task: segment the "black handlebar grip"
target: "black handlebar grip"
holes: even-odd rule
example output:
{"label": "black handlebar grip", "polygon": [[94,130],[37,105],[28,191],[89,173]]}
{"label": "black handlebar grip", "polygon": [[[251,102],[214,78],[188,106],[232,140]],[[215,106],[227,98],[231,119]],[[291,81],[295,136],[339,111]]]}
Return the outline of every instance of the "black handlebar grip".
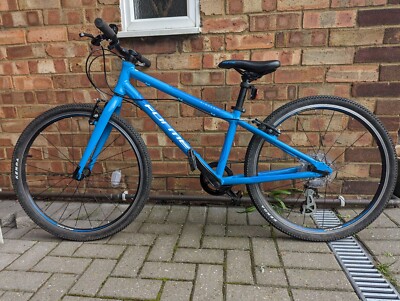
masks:
{"label": "black handlebar grip", "polygon": [[117,35],[116,34],[112,28],[104,21],[100,18],[96,18],[94,23],[97,28],[104,33],[104,35],[114,43],[117,43],[118,41]]}

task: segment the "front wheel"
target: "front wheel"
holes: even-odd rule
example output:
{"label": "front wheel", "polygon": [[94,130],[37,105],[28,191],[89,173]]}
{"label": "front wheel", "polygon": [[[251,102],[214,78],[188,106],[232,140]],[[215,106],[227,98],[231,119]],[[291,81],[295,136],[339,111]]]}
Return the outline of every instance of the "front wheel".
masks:
{"label": "front wheel", "polygon": [[[397,170],[394,148],[390,138],[383,126],[373,114],[355,102],[337,97],[322,96],[303,98],[284,105],[263,121],[282,131],[278,139],[333,168],[332,174],[318,178],[293,180],[247,185],[250,196],[259,212],[275,227],[285,233],[297,238],[313,241],[330,241],[349,236],[361,230],[374,221],[383,210],[393,191]],[[245,161],[245,176],[254,176],[260,172],[296,166],[307,171],[312,167],[305,162],[300,161],[264,141],[261,137],[254,135],[249,144]]]}
{"label": "front wheel", "polygon": [[15,147],[12,163],[12,182],[20,204],[33,221],[50,233],[64,239],[83,241],[100,239],[113,234],[123,229],[138,215],[149,195],[151,176],[151,163],[145,146],[139,134],[120,117],[113,115],[108,124],[112,130],[90,174],[80,181],[73,178],[73,174],[85,149],[94,127],[94,122],[90,119],[94,106],[73,104],[56,107],[44,113],[31,122],[22,134]]}

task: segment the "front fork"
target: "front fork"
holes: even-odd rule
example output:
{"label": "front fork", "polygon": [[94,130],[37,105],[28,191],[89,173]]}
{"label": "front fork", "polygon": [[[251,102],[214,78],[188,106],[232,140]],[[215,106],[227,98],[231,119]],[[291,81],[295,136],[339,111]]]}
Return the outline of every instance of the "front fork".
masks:
{"label": "front fork", "polygon": [[96,103],[96,106],[89,121],[91,123],[95,125],[95,127],[92,133],[87,146],[79,163],[79,164],[75,170],[72,177],[76,180],[80,181],[84,178],[90,175],[94,165],[104,146],[112,130],[112,126],[108,123],[113,113],[119,114],[121,109],[122,98],[117,96],[113,96],[109,102],[107,102],[98,118],[95,118],[94,114],[99,114],[96,109],[99,102]]}

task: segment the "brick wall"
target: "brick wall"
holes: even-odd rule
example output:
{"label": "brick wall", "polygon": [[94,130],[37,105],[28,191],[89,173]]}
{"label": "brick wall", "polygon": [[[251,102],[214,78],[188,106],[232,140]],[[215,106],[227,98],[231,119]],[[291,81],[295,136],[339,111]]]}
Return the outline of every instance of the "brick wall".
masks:
{"label": "brick wall", "polygon": [[[238,91],[239,76],[235,72],[216,69],[218,62],[225,59],[281,60],[283,66],[274,74],[266,76],[258,82],[259,93],[256,100],[246,102],[247,116],[265,116],[278,107],[292,99],[314,94],[332,94],[354,99],[378,114],[395,139],[399,128],[400,92],[400,0],[201,0],[202,35],[123,39],[124,47],[134,47],[152,60],[153,65],[149,73],[221,107],[233,105]],[[110,23],[119,21],[119,0],[1,0],[0,5],[0,159],[0,169],[4,172],[0,177],[0,188],[10,190],[9,168],[12,149],[21,131],[30,120],[49,107],[64,103],[89,102],[97,96],[84,75],[84,63],[89,49],[88,42],[79,39],[78,33],[82,31],[96,32],[92,24],[96,17],[101,17]],[[153,189],[160,193],[199,193],[201,189],[195,174],[191,173],[184,157],[150,121],[134,108],[127,107],[124,114],[143,135],[152,157],[154,174]],[[196,112],[191,108],[169,101],[157,101],[156,105],[171,124],[177,128],[208,161],[216,161],[227,124]],[[232,160],[242,160],[250,137],[241,132],[236,139]],[[142,93],[149,98],[166,97],[151,89],[141,86]]]}

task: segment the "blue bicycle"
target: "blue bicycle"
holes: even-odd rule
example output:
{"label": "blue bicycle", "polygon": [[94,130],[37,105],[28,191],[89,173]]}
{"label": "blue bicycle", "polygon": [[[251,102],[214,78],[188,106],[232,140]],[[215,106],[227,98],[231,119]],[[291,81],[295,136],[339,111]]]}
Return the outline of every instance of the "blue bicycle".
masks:
{"label": "blue bicycle", "polygon": [[[150,158],[144,142],[138,132],[120,116],[123,102],[131,103],[147,114],[187,157],[191,170],[199,170],[203,189],[213,195],[229,194],[233,199],[241,196],[231,188],[236,185],[245,184],[250,198],[262,216],[276,228],[296,238],[314,241],[336,240],[353,234],[369,225],[382,211],[393,192],[397,171],[393,143],[379,120],[370,112],[356,102],[334,96],[319,96],[302,98],[282,106],[265,119],[243,118],[245,98],[254,99],[257,91],[252,82],[278,69],[281,63],[276,60],[259,62],[239,60],[228,60],[220,63],[218,67],[237,70],[241,75],[240,93],[231,113],[186,93],[139,70],[138,66],[149,67],[150,61],[135,51],[122,48],[117,37],[117,27],[96,19],[95,24],[103,33],[97,36],[82,32],[81,37],[89,37],[93,45],[97,45],[101,55],[89,55],[87,62],[87,74],[91,81],[91,66],[97,58],[105,58],[106,54],[118,56],[122,61],[122,69],[109,101],[98,101],[95,105],[73,104],[59,106],[44,113],[32,121],[23,132],[15,147],[12,163],[12,182],[20,203],[29,216],[42,228],[59,237],[66,239],[84,241],[104,238],[126,228],[140,212],[149,196],[152,175]],[[218,162],[208,163],[162,116],[140,93],[131,83],[131,78],[170,95],[177,101],[195,108],[213,117],[225,120],[229,125]],[[229,156],[238,126],[252,134],[244,160],[244,174],[234,174],[230,168]],[[332,214],[325,214],[329,208],[342,220],[340,225],[332,224]],[[107,50],[99,45],[104,40],[109,42]]]}

